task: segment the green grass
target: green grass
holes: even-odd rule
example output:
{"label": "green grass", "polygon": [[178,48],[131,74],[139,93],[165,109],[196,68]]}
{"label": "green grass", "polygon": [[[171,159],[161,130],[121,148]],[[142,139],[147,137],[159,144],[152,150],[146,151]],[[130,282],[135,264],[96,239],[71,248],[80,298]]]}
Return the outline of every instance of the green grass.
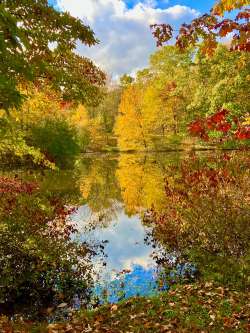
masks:
{"label": "green grass", "polygon": [[45,325],[32,323],[26,324],[22,322],[11,324],[15,327],[14,332],[34,332],[39,333],[70,332],[121,333],[127,333],[131,332],[136,333],[146,332],[150,333],[171,332],[248,332],[249,328],[247,321],[249,317],[249,305],[247,305],[249,297],[249,293],[240,292],[217,286],[211,283],[200,284],[196,284],[179,286],[152,298],[132,298],[121,302],[115,305],[108,304],[91,311],[83,310],[74,317],[68,322]]}

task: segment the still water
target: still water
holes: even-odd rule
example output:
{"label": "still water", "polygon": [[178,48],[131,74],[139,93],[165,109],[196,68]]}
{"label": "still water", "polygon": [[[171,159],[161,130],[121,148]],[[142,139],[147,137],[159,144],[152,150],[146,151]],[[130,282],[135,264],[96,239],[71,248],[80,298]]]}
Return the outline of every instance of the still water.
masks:
{"label": "still water", "polygon": [[[163,274],[161,267],[158,263],[161,257],[168,254],[151,238],[151,226],[143,222],[147,210],[154,206],[158,209],[164,206],[165,198],[164,184],[165,168],[172,163],[176,164],[181,157],[175,153],[169,154],[134,154],[110,155],[90,154],[81,157],[73,170],[61,170],[57,172],[48,170],[13,170],[11,174],[17,174],[20,178],[38,183],[41,191],[52,193],[55,197],[60,196],[66,204],[77,207],[76,211],[70,216],[70,220],[77,226],[78,234],[73,236],[77,241],[89,244],[101,244],[101,251],[97,250],[92,260],[93,266],[93,277],[95,284],[93,290],[94,298],[98,298],[100,303],[107,302],[115,302],[127,297],[152,295],[161,290],[167,289],[167,285],[159,284],[159,276]],[[9,175],[9,171],[1,172]]]}
{"label": "still water", "polygon": [[[77,223],[80,234],[80,240],[90,243],[98,242],[104,244],[104,250],[105,258],[96,256],[93,260],[94,264],[95,282],[94,294],[103,302],[107,301],[112,303],[122,299],[138,295],[143,296],[154,294],[158,291],[158,285],[157,281],[158,277],[159,269],[154,258],[162,252],[161,248],[147,242],[147,237],[150,233],[151,229],[143,225],[139,215],[129,216],[125,213],[125,209],[123,205],[117,201],[112,204],[113,217],[112,215],[108,225],[98,224],[100,220],[99,215],[94,213],[87,205],[80,207],[77,212],[72,216],[72,220]],[[93,227],[93,222],[97,225]]]}
{"label": "still water", "polygon": [[[161,257],[166,256],[162,247],[150,237],[152,228],[143,223],[143,218],[150,207],[164,202],[164,161],[157,158],[161,156],[146,155],[125,155],[115,156],[95,156],[90,159],[86,157],[79,162],[86,167],[80,177],[80,190],[86,202],[78,208],[76,212],[70,218],[77,226],[79,233],[77,240],[88,243],[101,243],[104,247],[104,253],[97,255],[93,259],[95,286],[93,290],[94,296],[98,298],[101,303],[106,302],[114,303],[125,298],[136,296],[147,296],[156,294],[160,290],[164,290],[169,287],[165,284],[159,284],[159,277],[163,275],[163,270],[158,263]],[[168,157],[168,162],[174,161],[175,157],[171,153]]]}
{"label": "still water", "polygon": [[[195,264],[186,257],[183,263],[175,262],[178,255],[173,249],[178,248],[185,254],[186,248],[192,246],[194,239],[200,238],[190,256],[203,267],[207,266],[204,274],[216,274],[215,277],[226,280],[240,269],[237,258],[240,254],[243,259],[249,248],[248,236],[249,226],[243,221],[248,220],[249,206],[244,207],[244,215],[242,219],[229,221],[231,213],[224,219],[225,213],[219,215],[220,203],[215,214],[209,215],[214,208],[204,205],[198,218],[196,226],[188,225],[188,234],[176,229],[176,225],[170,223],[171,230],[165,223],[165,229],[155,228],[150,214],[153,210],[159,214],[164,213],[169,201],[166,186],[173,187],[178,195],[184,195],[180,179],[180,174],[192,183],[192,196],[199,185],[193,177],[200,178],[206,198],[206,192],[211,186],[216,188],[218,182],[224,181],[222,177],[230,177],[225,183],[228,192],[226,196],[217,193],[219,199],[232,210],[232,214],[241,214],[238,206],[234,209],[235,202],[242,203],[247,197],[247,185],[249,169],[242,161],[246,161],[246,154],[241,152],[223,153],[208,152],[192,153],[171,152],[173,153],[137,154],[91,154],[81,156],[72,170],[51,171],[31,170],[15,170],[11,172],[27,180],[35,181],[40,185],[40,190],[61,197],[66,205],[77,207],[69,218],[77,227],[78,233],[73,236],[76,241],[92,245],[99,244],[92,260],[94,285],[93,290],[93,299],[97,299],[99,303],[109,302],[113,303],[132,296],[149,296],[169,288],[168,280],[176,275],[194,277],[196,272]],[[166,260],[176,266],[173,271],[164,271],[162,263]],[[200,170],[204,170],[204,174],[192,169],[198,167],[194,163],[198,163]],[[202,183],[204,175],[210,184]],[[178,231],[182,236],[181,242],[178,239]],[[239,192],[237,182],[243,186]],[[2,171],[1,174],[9,174],[9,171]],[[231,177],[239,177],[237,181]],[[75,301],[75,307],[80,305]],[[203,206],[203,199],[199,202]],[[241,226],[245,231],[241,233]],[[173,237],[177,231],[177,238]],[[188,168],[189,161],[192,167]],[[190,191],[187,186],[185,191]]]}

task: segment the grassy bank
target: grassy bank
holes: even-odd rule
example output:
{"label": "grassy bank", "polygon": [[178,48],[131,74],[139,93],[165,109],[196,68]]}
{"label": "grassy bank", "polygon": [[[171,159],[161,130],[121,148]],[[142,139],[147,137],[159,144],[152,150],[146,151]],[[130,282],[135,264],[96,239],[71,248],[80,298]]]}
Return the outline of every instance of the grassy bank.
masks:
{"label": "grassy bank", "polygon": [[38,325],[30,322],[20,322],[10,323],[6,318],[1,317],[0,332],[18,332],[22,333],[31,332],[47,333],[76,332],[108,332],[110,333],[161,332],[249,332],[250,329],[248,319],[250,314],[249,301],[249,293],[246,293],[228,289],[211,283],[197,283],[172,288],[169,292],[165,292],[156,297],[150,298],[134,298],[126,300],[114,305],[104,305],[92,311],[83,311],[76,315],[66,322],[63,323],[43,324]]}

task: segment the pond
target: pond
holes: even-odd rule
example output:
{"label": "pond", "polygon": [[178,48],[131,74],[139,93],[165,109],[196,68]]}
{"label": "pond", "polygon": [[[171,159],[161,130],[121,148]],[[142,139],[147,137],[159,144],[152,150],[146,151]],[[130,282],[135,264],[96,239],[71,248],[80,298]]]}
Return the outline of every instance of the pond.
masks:
{"label": "pond", "polygon": [[[241,164],[241,171],[239,175],[239,160],[246,160],[247,152],[204,152],[196,153],[170,152],[172,153],[104,154],[90,154],[81,156],[73,170],[49,171],[19,169],[10,171],[2,170],[1,175],[16,175],[28,181],[37,181],[41,191],[47,191],[63,199],[66,205],[77,207],[70,216],[70,221],[77,227],[77,232],[72,236],[75,241],[93,245],[100,244],[92,260],[92,276],[94,280],[91,304],[109,302],[114,303],[128,297],[153,295],[169,288],[172,282],[184,277],[190,280],[197,278],[198,266],[209,265],[211,273],[226,275],[231,274],[229,267],[232,267],[232,258],[240,254],[243,259],[249,248],[245,238],[235,238],[235,230],[217,220],[210,227],[199,218],[197,220],[201,228],[198,232],[185,224],[186,229],[184,235],[181,228],[176,238],[176,225],[170,228],[172,221],[181,221],[179,204],[185,202],[183,185],[188,178],[190,183],[185,189],[186,193],[193,188],[199,187],[201,183],[207,200],[206,185],[202,183],[206,176],[212,187],[219,186],[223,169],[225,179],[230,172],[233,177],[243,177],[245,183],[249,165]],[[225,267],[228,258],[230,263],[224,272],[217,273],[222,260]],[[169,217],[168,212],[173,214],[170,222],[154,224],[156,220],[161,221]],[[76,297],[72,305],[75,309],[80,307],[80,300]],[[231,236],[225,241],[225,230],[221,229],[224,224]],[[223,243],[223,249],[218,246],[213,254],[212,250],[221,239]],[[198,172],[195,177],[200,181],[196,183],[190,178],[194,172]],[[175,210],[178,205],[178,212],[168,211],[171,203]],[[241,233],[241,220],[237,226],[237,235]],[[199,244],[192,241],[200,235]],[[235,270],[240,269],[235,260]],[[249,225],[244,224],[245,230],[249,230]],[[245,214],[249,214],[249,206],[245,210]],[[205,176],[200,174],[201,169],[205,171]],[[208,246],[208,257],[204,245]],[[189,170],[183,169],[190,163]],[[211,235],[211,240],[206,239],[207,235]],[[234,181],[228,180],[232,187]],[[242,195],[242,188],[238,187]],[[175,200],[178,193],[178,202]],[[209,207],[209,201],[205,207]],[[192,251],[188,251],[191,245]],[[208,219],[213,219],[208,215]]]}
{"label": "pond", "polygon": [[101,214],[108,214],[106,217],[103,215],[102,218],[106,218],[105,224],[100,223],[100,215],[94,212],[86,205],[79,208],[76,214],[72,215],[72,219],[79,226],[80,240],[87,242],[96,242],[105,244],[104,249],[105,258],[102,256],[94,258],[95,276],[95,284],[94,293],[102,303],[106,301],[113,303],[125,298],[139,295],[143,296],[155,294],[158,288],[157,282],[158,268],[156,261],[156,257],[162,255],[163,250],[153,244],[147,243],[147,238],[150,233],[151,229],[147,227],[143,226],[139,215],[129,217],[126,213],[123,205],[119,202],[114,202],[110,208],[112,212],[104,210]]}

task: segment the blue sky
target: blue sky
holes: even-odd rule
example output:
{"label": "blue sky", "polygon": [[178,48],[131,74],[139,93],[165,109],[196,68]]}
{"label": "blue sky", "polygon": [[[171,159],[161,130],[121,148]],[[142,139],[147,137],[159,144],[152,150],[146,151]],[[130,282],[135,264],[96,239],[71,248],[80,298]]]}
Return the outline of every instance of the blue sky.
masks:
{"label": "blue sky", "polygon": [[[200,0],[202,1],[196,0],[167,0],[157,0],[159,1],[155,1],[157,9],[158,8],[166,8],[170,6],[179,5],[183,5],[191,7],[201,11],[202,12],[208,12],[212,7],[214,3],[214,0]],[[139,0],[127,0],[123,1],[125,2],[128,8],[132,8],[141,1]],[[56,5],[57,1],[58,0],[49,0],[49,4]]]}
{"label": "blue sky", "polygon": [[[202,12],[208,12],[212,7],[214,3],[214,0],[170,0],[166,1],[162,0],[157,0],[159,1],[155,1],[157,9],[158,8],[166,8],[170,6],[179,5],[183,5],[191,7],[196,9]],[[139,2],[141,1],[139,0],[127,0],[125,1],[128,7],[131,8]]]}
{"label": "blue sky", "polygon": [[89,48],[83,45],[78,45],[77,52],[90,58],[105,71],[115,80],[124,73],[134,74],[138,70],[147,67],[150,54],[156,51],[156,44],[149,29],[150,24],[167,22],[173,26],[175,30],[183,23],[187,23],[202,14],[209,11],[214,3],[214,0],[114,0],[48,0],[62,10],[68,10],[72,15],[80,18],[93,29],[97,37],[101,41],[99,45]]}

